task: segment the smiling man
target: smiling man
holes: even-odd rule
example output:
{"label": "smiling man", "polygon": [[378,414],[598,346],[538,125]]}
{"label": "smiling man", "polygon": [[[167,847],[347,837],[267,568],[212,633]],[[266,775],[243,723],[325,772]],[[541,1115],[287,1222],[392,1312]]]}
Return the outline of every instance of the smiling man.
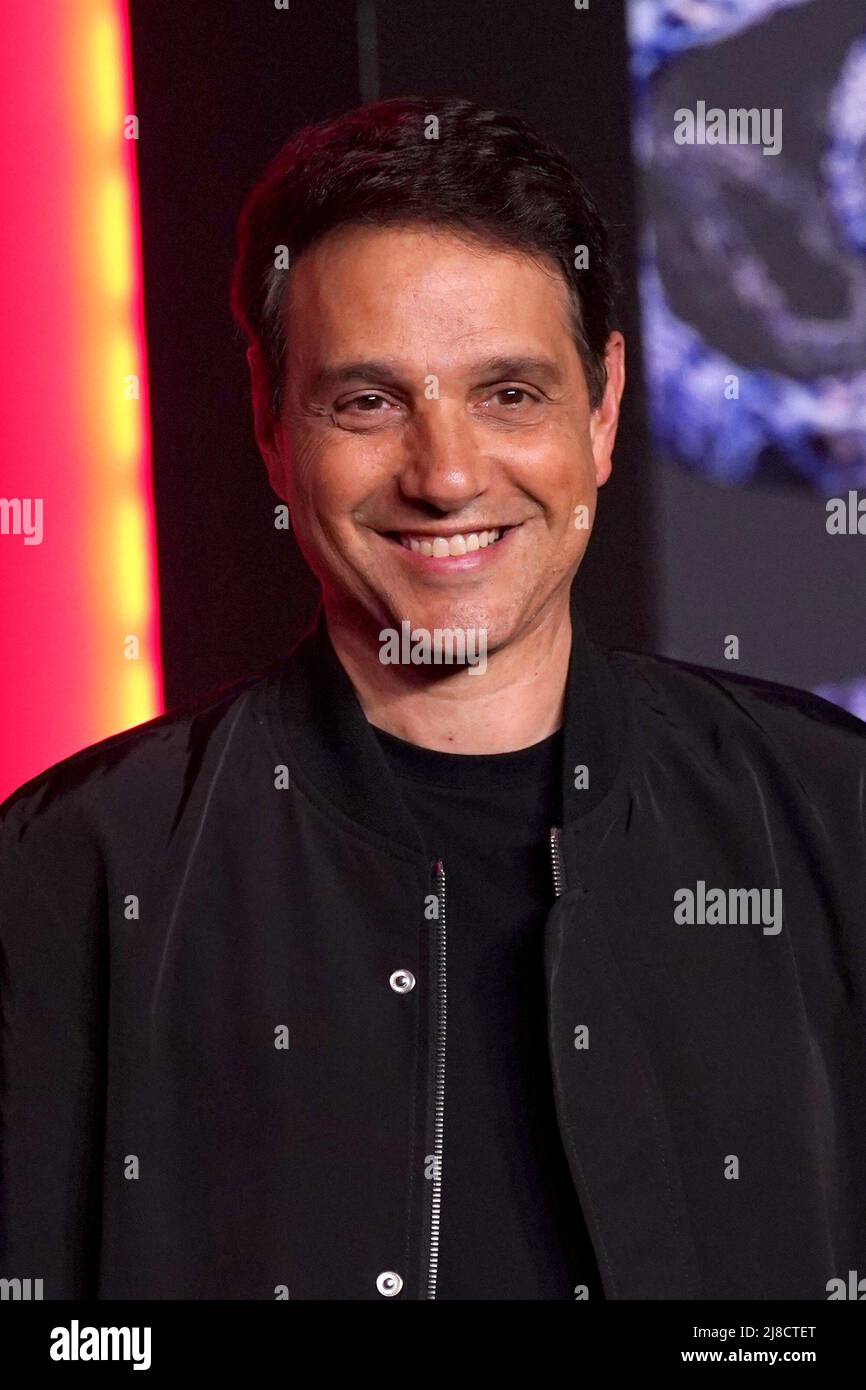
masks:
{"label": "smiling man", "polygon": [[[371,722],[429,749],[481,754],[525,749],[559,728],[571,642],[568,592],[586,545],[598,487],[609,477],[623,378],[623,338],[614,332],[598,348],[592,405],[574,334],[580,311],[550,252],[515,250],[465,228],[400,222],[372,228],[341,224],[305,251],[286,287],[285,319],[304,331],[288,332],[283,409],[276,418],[271,408],[273,375],[257,346],[250,347],[258,438],[275,490],[287,500],[300,546],[321,583],[330,638]],[[411,673],[380,660],[380,633],[402,619],[424,633],[447,629],[484,634],[491,662],[485,682],[469,681],[470,670]],[[597,273],[606,294],[608,269],[603,262]]]}
{"label": "smiling man", "polygon": [[232,305],[248,340],[257,443],[323,596],[312,630],[272,671],[77,754],[22,788],[4,804],[0,850],[4,1041],[1,1275],[43,1279],[46,1298],[541,1299],[821,1298],[866,1260],[866,1055],[864,950],[866,727],[803,691],[645,655],[608,651],[587,640],[573,585],[611,466],[625,372],[605,231],[589,194],[562,156],[519,119],[452,98],[385,101],[298,134],[271,165],[243,211]]}

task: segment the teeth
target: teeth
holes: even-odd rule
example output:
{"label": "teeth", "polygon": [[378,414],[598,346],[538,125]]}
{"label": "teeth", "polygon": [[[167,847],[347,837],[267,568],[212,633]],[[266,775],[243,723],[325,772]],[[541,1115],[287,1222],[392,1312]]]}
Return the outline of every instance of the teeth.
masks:
{"label": "teeth", "polygon": [[493,544],[501,538],[501,528],[495,528],[485,531],[459,534],[449,537],[422,538],[411,535],[400,535],[400,541],[403,546],[426,557],[443,558],[449,556],[461,556]]}

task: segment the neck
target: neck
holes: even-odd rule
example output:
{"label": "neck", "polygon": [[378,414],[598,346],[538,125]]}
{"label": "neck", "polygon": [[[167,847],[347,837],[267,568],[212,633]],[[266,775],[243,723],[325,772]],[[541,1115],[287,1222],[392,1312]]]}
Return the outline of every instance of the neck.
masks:
{"label": "neck", "polygon": [[379,641],[325,602],[325,613],[330,641],[352,684],[367,720],[379,729],[426,749],[470,755],[511,752],[536,744],[556,732],[562,724],[572,633],[567,589],[556,604],[549,607],[533,628],[489,654],[483,675],[474,674],[469,667],[427,666],[384,664],[379,660]]}

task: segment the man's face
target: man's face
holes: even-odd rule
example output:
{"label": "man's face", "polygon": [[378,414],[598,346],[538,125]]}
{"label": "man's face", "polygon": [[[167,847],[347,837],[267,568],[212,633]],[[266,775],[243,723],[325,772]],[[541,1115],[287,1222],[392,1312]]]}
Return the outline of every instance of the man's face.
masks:
{"label": "man's face", "polygon": [[269,422],[260,364],[251,353],[257,409],[257,434],[275,489],[289,504],[291,523],[305,557],[321,583],[327,613],[371,632],[409,620],[413,628],[484,629],[489,653],[522,637],[566,594],[588,542],[599,487],[609,476],[622,380],[622,338],[613,334],[607,353],[609,381],[604,403],[591,414],[582,365],[571,334],[566,286],[554,268],[522,253],[472,243],[438,229],[411,226],[374,229],[340,228],[306,252],[292,269],[287,306],[288,345],[282,419]]}

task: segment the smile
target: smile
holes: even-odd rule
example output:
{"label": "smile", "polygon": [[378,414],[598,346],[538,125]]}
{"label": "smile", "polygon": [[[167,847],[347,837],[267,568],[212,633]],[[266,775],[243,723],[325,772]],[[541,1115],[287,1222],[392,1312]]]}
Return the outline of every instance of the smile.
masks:
{"label": "smile", "polygon": [[505,530],[511,528],[494,528],[487,530],[473,531],[446,536],[412,533],[392,533],[394,538],[398,540],[404,547],[427,557],[442,558],[449,556],[461,556],[490,546],[498,542]]}
{"label": "smile", "polygon": [[522,522],[509,526],[501,526],[444,535],[428,532],[383,532],[379,534],[397,548],[410,566],[428,574],[448,574],[484,568],[509,547],[508,542],[512,533],[520,529]]}

